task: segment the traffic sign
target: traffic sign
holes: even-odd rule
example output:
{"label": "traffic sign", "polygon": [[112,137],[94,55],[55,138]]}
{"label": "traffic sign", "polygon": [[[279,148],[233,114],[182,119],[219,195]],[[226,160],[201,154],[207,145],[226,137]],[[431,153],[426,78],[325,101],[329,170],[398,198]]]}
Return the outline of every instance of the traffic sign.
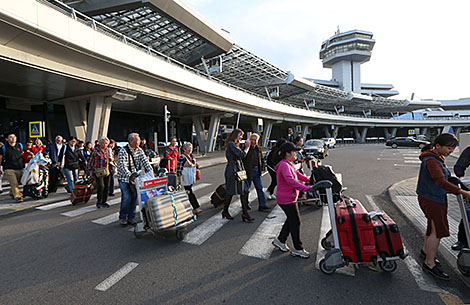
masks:
{"label": "traffic sign", "polygon": [[297,133],[301,133],[302,131],[302,126],[300,125],[296,125],[296,129]]}
{"label": "traffic sign", "polygon": [[408,131],[408,135],[415,135],[416,133],[415,134],[415,129],[409,129]]}
{"label": "traffic sign", "polygon": [[45,135],[45,123],[42,121],[35,121],[33,122],[29,122],[29,137],[31,138],[35,138],[44,137]]}

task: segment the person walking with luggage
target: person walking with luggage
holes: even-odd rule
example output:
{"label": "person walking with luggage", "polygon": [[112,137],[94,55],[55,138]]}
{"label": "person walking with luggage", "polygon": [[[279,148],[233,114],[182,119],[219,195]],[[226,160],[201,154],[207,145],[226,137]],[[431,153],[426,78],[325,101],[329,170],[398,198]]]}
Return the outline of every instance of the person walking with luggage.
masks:
{"label": "person walking with luggage", "polygon": [[248,199],[249,189],[246,172],[242,162],[250,148],[250,141],[246,141],[244,150],[239,149],[239,144],[243,137],[244,133],[242,130],[237,128],[226,138],[226,154],[227,164],[225,170],[226,196],[224,203],[224,208],[222,212],[222,217],[231,220],[235,219],[229,214],[229,208],[233,195],[240,195],[240,200],[242,204],[242,220],[250,222],[256,220],[248,214]]}
{"label": "person walking with luggage", "polygon": [[[5,134],[5,138],[7,143],[3,145],[0,151],[0,163],[3,167],[4,175],[8,181],[10,185],[10,194],[17,203],[22,203],[23,201],[22,194],[19,189],[18,185],[19,185],[22,174],[23,165],[22,162],[22,153],[23,147],[21,143],[17,143],[17,138],[15,134],[11,132]],[[0,176],[2,175],[2,171],[0,169]]]}
{"label": "person walking with luggage", "polygon": [[[287,218],[277,238],[273,240],[272,244],[283,252],[291,251],[291,256],[298,256],[304,258],[309,258],[310,254],[304,249],[300,237],[300,227],[301,221],[297,201],[300,191],[306,192],[311,188],[299,182],[299,180],[308,183],[309,178],[301,174],[295,167],[293,163],[297,157],[297,152],[301,149],[290,142],[280,145],[280,155],[282,159],[274,168],[277,174],[277,186],[276,199],[279,205],[286,215]],[[294,249],[290,250],[286,243],[289,234],[290,234],[294,245]]]}
{"label": "person walking with luggage", "polygon": [[[470,165],[470,145],[461,152],[459,157],[457,161],[454,166],[454,172],[457,177],[460,178],[464,177],[465,171]],[[464,248],[468,248],[468,242],[466,236],[462,218],[458,228],[458,239],[456,243],[450,248],[455,251],[459,251]]]}
{"label": "person walking with luggage", "polygon": [[184,188],[187,194],[192,207],[196,215],[200,214],[202,211],[199,203],[196,196],[193,191],[192,187],[196,181],[196,171],[198,170],[198,166],[196,160],[192,154],[193,149],[193,145],[187,141],[182,147],[183,149],[183,154],[179,157],[177,166],[177,170],[178,184],[183,185]]}
{"label": "person walking with luggage", "polygon": [[67,180],[67,184],[65,188],[68,193],[72,193],[74,189],[74,185],[78,178],[78,171],[80,166],[79,163],[79,158],[77,146],[77,139],[73,136],[69,138],[69,142],[66,146],[65,154],[65,158],[64,173]]}
{"label": "person walking with luggage", "polygon": [[94,177],[97,185],[97,199],[96,208],[106,208],[110,206],[107,203],[109,183],[111,175],[109,170],[110,164],[110,155],[108,147],[109,143],[109,139],[103,135],[99,141],[99,145],[94,149],[88,161],[88,165],[90,170]]}
{"label": "person walking with luggage", "polygon": [[171,186],[176,187],[176,183],[177,161],[179,158],[179,156],[177,144],[177,138],[175,137],[171,137],[170,141],[170,145],[166,148],[164,154],[164,158],[166,161],[166,165],[165,167],[168,171],[168,178],[169,180],[168,185]]}
{"label": "person walking with luggage", "polygon": [[267,157],[267,164],[268,172],[271,178],[271,182],[267,189],[266,196],[268,200],[276,199],[275,194],[275,189],[277,185],[277,180],[276,173],[274,169],[276,165],[280,162],[281,158],[279,154],[279,150],[281,145],[287,142],[287,140],[282,138],[277,141],[277,142],[273,148],[272,148]]}
{"label": "person walking with luggage", "polygon": [[139,171],[147,173],[152,171],[150,164],[142,149],[139,147],[140,143],[140,139],[139,134],[135,133],[128,134],[128,145],[121,149],[118,154],[117,175],[118,180],[121,191],[121,203],[119,215],[120,225],[125,226],[128,224],[135,225],[136,223],[135,219],[137,199],[137,192],[134,183]]}
{"label": "person walking with luggage", "polygon": [[245,158],[243,160],[244,165],[247,173],[248,179],[248,187],[251,187],[251,183],[253,182],[257,193],[258,201],[258,211],[268,212],[271,210],[266,203],[266,198],[263,189],[261,178],[261,174],[265,169],[265,164],[264,166],[262,151],[258,144],[260,136],[254,132],[250,137],[250,147]]}
{"label": "person walking with luggage", "polygon": [[439,262],[435,259],[441,238],[450,236],[447,215],[448,204],[447,203],[447,193],[461,194],[470,199],[470,192],[461,189],[448,181],[451,174],[445,163],[445,158],[450,155],[458,144],[458,140],[453,134],[445,133],[436,137],[432,144],[432,149],[423,152],[420,156],[421,163],[416,191],[420,207],[428,220],[426,233],[424,239],[424,245],[420,255],[424,260],[422,267],[423,271],[429,273],[437,278],[445,280],[449,280],[449,275],[442,271],[438,266]]}
{"label": "person walking with luggage", "polygon": [[54,193],[57,191],[59,180],[62,176],[61,170],[64,166],[65,149],[66,147],[63,143],[63,139],[61,135],[57,135],[54,143],[49,143],[43,151],[43,154],[48,156],[51,160],[51,164],[49,174],[49,188],[48,186],[49,193]]}

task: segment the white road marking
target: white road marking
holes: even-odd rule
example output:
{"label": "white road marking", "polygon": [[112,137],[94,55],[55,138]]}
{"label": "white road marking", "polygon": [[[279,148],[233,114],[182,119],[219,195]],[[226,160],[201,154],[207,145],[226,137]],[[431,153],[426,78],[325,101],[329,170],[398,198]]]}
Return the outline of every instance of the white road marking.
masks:
{"label": "white road marking", "polygon": [[119,212],[115,212],[115,213],[109,215],[92,221],[94,223],[102,225],[107,225],[117,221],[119,217]]}
{"label": "white road marking", "polygon": [[96,286],[95,289],[103,292],[107,290],[114,285],[128,274],[139,265],[138,263],[130,262],[129,262],[120,269],[105,280]]}
{"label": "white road marking", "polygon": [[412,156],[417,157],[421,154],[419,153],[404,153],[401,155],[406,156]]}
{"label": "white road marking", "polygon": [[[196,245],[200,245],[208,239],[217,231],[225,225],[229,220],[222,218],[220,213],[218,213],[213,216],[198,226],[188,233],[183,240],[184,242]],[[242,211],[240,199],[230,204],[229,212],[231,216],[235,217],[237,215]],[[257,192],[253,189],[248,196],[254,196]]]}
{"label": "white road marking", "polygon": [[388,161],[400,161],[403,159],[388,158],[377,158],[377,160]]}
{"label": "white road marking", "polygon": [[[320,260],[324,258],[325,255],[328,251],[324,249],[321,245],[321,241],[323,237],[325,237],[327,232],[331,229],[330,217],[329,215],[328,206],[323,206],[321,224],[320,232],[317,249],[316,263],[315,265],[318,270],[319,268],[319,264]],[[338,269],[334,272],[350,276],[355,276],[355,270],[352,264]]]}
{"label": "white road marking", "polygon": [[[414,258],[409,255],[404,261],[406,265],[410,272],[413,276],[420,289],[425,291],[437,293],[444,293],[448,294],[448,292],[436,286],[429,278],[425,277],[421,267]],[[372,207],[373,210],[377,211],[381,210],[374,201],[372,196],[366,194],[366,197]],[[404,244],[404,248],[405,252],[408,252],[405,245],[405,240],[402,235],[402,239]]]}
{"label": "white road marking", "polygon": [[407,160],[419,160],[419,157],[415,156],[416,157],[409,157],[405,156],[404,159]]}
{"label": "white road marking", "polygon": [[415,164],[416,165],[410,164],[394,164],[395,167],[413,167],[417,168],[421,165]]}
{"label": "white road marking", "polygon": [[268,171],[266,171],[262,173],[261,176],[266,176],[264,175],[268,174]]}
{"label": "white road marking", "polygon": [[[36,209],[46,211],[46,210],[50,210],[61,207],[69,205],[72,206],[70,199],[69,199],[55,203],[42,206],[38,207],[36,207]],[[122,191],[120,189],[116,189],[114,193],[117,194],[118,194]],[[95,194],[90,197],[90,200],[92,200],[96,198],[96,194]]]}
{"label": "white road marking", "polygon": [[253,257],[264,259],[269,259],[274,248],[272,244],[273,239],[278,235],[286,218],[285,214],[277,204],[276,207],[273,209],[251,237],[245,244],[239,252],[240,254]]}
{"label": "white road marking", "polygon": [[405,163],[416,163],[417,164],[422,162],[419,160],[404,160]]}

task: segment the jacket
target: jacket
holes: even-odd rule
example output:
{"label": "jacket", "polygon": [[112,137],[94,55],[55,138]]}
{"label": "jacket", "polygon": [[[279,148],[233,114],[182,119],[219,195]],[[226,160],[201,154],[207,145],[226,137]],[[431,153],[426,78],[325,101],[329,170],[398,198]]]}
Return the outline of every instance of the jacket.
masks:
{"label": "jacket", "polygon": [[71,170],[74,170],[79,168],[79,164],[78,147],[76,146],[72,149],[71,145],[69,144],[67,144],[65,152],[65,163],[64,167]]}
{"label": "jacket", "polygon": [[[263,156],[261,148],[257,145],[255,150],[251,145],[250,148],[246,155],[246,156],[243,160],[244,166],[247,173],[248,179],[250,180],[252,179],[251,174],[252,174],[252,170],[254,167],[258,167],[260,171],[260,175],[264,170],[265,172],[265,165],[263,160]],[[253,164],[253,154],[254,154],[257,153],[258,155],[258,164]]]}
{"label": "jacket", "polygon": [[63,162],[63,157],[65,153],[65,149],[66,145],[64,144],[62,144],[61,150],[63,150],[63,154],[61,160],[58,160],[58,159],[60,152],[59,150],[58,152],[57,146],[55,142],[48,144],[43,151],[44,156],[45,155],[48,155],[52,162],[52,164],[61,163]]}
{"label": "jacket", "polygon": [[433,151],[425,151],[419,157],[422,162],[420,168],[416,192],[420,196],[429,200],[443,204],[447,204],[447,194],[448,192],[456,194],[460,191],[460,188],[447,181],[451,175],[445,164],[445,160],[443,158]]}
{"label": "jacket", "polygon": [[299,180],[305,182],[309,182],[309,178],[303,175],[296,170],[293,163],[283,159],[275,166],[275,170],[277,175],[277,182],[276,199],[279,204],[288,204],[296,202],[298,198],[299,191],[309,191],[310,187],[299,182]]}

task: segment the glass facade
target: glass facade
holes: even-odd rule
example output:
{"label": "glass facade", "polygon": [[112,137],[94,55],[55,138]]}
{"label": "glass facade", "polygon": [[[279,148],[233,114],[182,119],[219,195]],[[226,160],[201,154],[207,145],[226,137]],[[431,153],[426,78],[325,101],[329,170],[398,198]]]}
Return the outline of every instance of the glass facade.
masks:
{"label": "glass facade", "polygon": [[327,58],[339,53],[342,53],[355,50],[364,51],[371,51],[373,47],[369,44],[365,43],[354,42],[356,43],[352,43],[331,48],[331,49],[324,53],[322,59]]}

